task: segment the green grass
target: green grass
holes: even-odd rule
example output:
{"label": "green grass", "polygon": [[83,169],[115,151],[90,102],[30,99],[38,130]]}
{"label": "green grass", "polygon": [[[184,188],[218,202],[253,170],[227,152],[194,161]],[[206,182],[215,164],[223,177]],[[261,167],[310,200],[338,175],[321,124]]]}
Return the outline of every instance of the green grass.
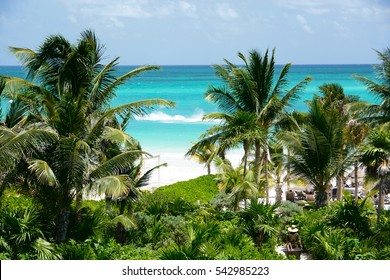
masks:
{"label": "green grass", "polygon": [[179,182],[169,185],[158,188],[154,193],[162,193],[167,195],[173,199],[178,198],[182,198],[189,202],[195,203],[198,199],[202,203],[209,203],[212,199],[218,192],[217,182],[215,180],[215,175],[205,175],[197,178],[186,181]]}

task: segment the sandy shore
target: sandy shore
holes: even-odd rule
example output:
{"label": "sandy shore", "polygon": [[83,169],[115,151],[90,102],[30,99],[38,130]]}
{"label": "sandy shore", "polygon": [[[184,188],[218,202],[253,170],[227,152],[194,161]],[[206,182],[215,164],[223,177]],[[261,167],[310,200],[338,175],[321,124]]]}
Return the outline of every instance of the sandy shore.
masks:
{"label": "sandy shore", "polygon": [[[183,181],[195,178],[203,175],[207,175],[207,170],[205,165],[200,164],[194,159],[188,159],[184,157],[185,151],[183,150],[182,152],[172,153],[153,153],[154,157],[149,159],[146,159],[143,171],[145,171],[159,164],[166,163],[168,164],[167,167],[162,167],[155,171],[151,178],[149,186],[147,189],[153,189],[157,188],[161,186],[168,185],[179,181]],[[239,151],[228,153],[227,157],[232,163],[235,166],[240,163],[241,156]],[[217,171],[216,167],[212,165],[211,173],[215,174]]]}

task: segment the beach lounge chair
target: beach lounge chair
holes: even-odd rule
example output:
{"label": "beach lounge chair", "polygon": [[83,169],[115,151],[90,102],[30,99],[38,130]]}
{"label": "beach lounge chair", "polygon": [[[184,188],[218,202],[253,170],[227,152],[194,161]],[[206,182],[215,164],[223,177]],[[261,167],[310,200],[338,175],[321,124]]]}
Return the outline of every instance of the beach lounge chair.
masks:
{"label": "beach lounge chair", "polygon": [[308,202],[315,202],[315,197],[314,193],[307,193],[306,196],[305,200]]}
{"label": "beach lounge chair", "polygon": [[291,190],[290,190],[286,192],[286,200],[293,202],[295,201],[295,192],[294,192]]}

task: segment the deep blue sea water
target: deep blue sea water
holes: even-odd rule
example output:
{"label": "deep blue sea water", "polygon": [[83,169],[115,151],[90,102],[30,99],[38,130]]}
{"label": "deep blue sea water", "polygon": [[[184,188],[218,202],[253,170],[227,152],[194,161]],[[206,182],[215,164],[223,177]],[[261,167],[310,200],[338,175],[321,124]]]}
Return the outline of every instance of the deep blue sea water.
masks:
{"label": "deep blue sea water", "polygon": [[[145,150],[154,153],[183,153],[191,146],[191,142],[196,142],[198,138],[211,124],[202,122],[201,118],[204,114],[218,110],[215,106],[207,102],[203,97],[208,85],[220,85],[221,81],[214,75],[214,69],[210,66],[163,66],[161,70],[146,72],[121,86],[116,93],[117,97],[112,102],[113,106],[129,102],[151,98],[163,98],[176,102],[176,107],[169,109],[159,108],[151,114],[145,118],[133,120],[129,125],[128,132],[135,138],[139,140]],[[375,102],[374,97],[369,94],[363,85],[351,76],[355,73],[372,79],[376,78],[372,65],[293,65],[288,76],[290,88],[307,76],[311,76],[313,79],[303,92],[299,101],[295,102],[292,109],[299,110],[305,110],[304,100],[310,100],[313,94],[319,94],[318,87],[326,83],[338,83],[343,86],[345,93],[359,96],[361,100]],[[25,75],[20,67],[0,66],[0,75],[24,77]],[[134,68],[130,66],[119,66],[118,76]],[[275,74],[279,74],[281,66],[277,66]]]}

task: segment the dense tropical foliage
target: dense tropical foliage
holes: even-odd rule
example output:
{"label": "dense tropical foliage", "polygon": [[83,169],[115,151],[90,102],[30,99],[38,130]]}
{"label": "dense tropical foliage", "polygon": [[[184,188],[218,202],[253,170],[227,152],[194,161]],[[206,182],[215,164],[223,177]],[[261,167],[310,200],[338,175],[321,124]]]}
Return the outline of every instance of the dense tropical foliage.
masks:
{"label": "dense tropical foliage", "polygon": [[[313,259],[390,259],[390,213],[383,210],[383,197],[389,190],[390,161],[389,108],[389,49],[378,53],[383,64],[377,66],[378,80],[372,81],[364,77],[358,77],[379,100],[377,104],[364,103],[345,93],[341,85],[324,83],[308,103],[308,112],[295,112],[289,107],[312,78],[306,78],[289,89],[287,77],[291,64],[283,65],[279,75],[275,75],[274,51],[261,54],[254,50],[246,57],[239,53],[244,66],[237,66],[226,60],[224,65],[214,65],[215,72],[224,84],[217,87],[210,85],[205,94],[206,99],[216,104],[221,111],[205,115],[203,119],[219,121],[203,134],[186,155],[204,163],[211,174],[211,164],[216,165],[217,173],[162,187],[152,193],[140,190],[147,185],[152,173],[163,164],[143,171],[143,159],[149,155],[136,140],[125,132],[132,117],[147,114],[157,106],[174,106],[172,102],[158,98],[133,102],[112,108],[111,103],[117,88],[133,77],[146,71],[157,70],[156,66],[139,67],[121,76],[116,75],[118,57],[102,65],[103,48],[91,30],[83,31],[76,44],[72,44],[60,35],[49,36],[36,51],[12,47],[11,51],[19,58],[27,74],[26,79],[0,76],[0,98],[9,105],[7,110],[1,112],[0,139],[0,259],[177,259],[194,260],[287,259],[286,255],[278,253],[275,249],[283,247],[289,225],[295,224],[299,227],[304,250]],[[316,203],[282,201],[282,186],[293,182],[313,187],[316,194]],[[360,164],[366,167],[366,197],[357,198],[357,169]],[[342,189],[342,182],[351,169],[355,172],[355,197]],[[241,165],[234,166],[225,155],[231,149],[243,149]],[[338,201],[329,201],[329,185],[337,181]],[[269,204],[269,187],[277,189],[277,202]],[[372,198],[377,193],[379,197],[378,206]]]}

